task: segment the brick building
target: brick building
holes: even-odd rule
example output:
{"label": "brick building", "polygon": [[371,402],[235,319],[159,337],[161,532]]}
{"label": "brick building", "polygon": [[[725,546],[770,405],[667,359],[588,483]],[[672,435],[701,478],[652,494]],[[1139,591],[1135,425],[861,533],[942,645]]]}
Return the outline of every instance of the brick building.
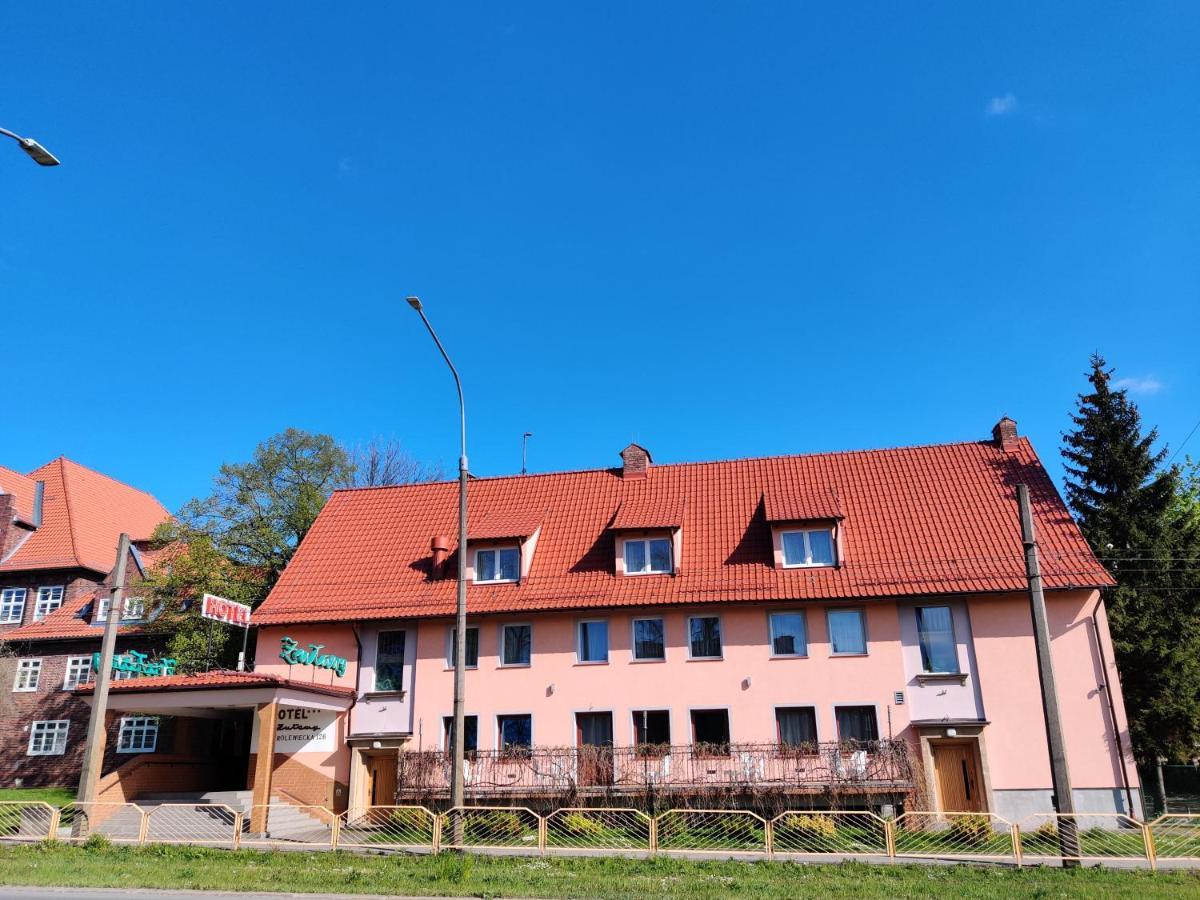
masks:
{"label": "brick building", "polygon": [[[0,786],[72,785],[78,782],[88,718],[88,706],[73,690],[92,677],[92,655],[99,651],[119,535],[126,531],[133,541],[126,577],[133,586],[156,556],[147,543],[155,528],[170,515],[153,496],[62,457],[24,474],[0,466]],[[156,611],[146,609],[134,590],[122,606],[116,654],[140,653],[152,660],[167,638],[150,627]],[[170,741],[169,726],[145,717],[112,720],[106,771],[131,751],[166,746]]]}

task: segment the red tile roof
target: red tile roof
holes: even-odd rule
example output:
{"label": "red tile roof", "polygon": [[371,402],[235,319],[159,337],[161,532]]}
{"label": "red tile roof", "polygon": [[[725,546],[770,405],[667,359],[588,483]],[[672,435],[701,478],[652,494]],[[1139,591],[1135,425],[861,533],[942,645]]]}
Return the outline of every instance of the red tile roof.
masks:
{"label": "red tile roof", "polygon": [[149,538],[159,524],[171,515],[154,497],[65,458],[61,457],[25,475],[29,481],[45,481],[43,524],[8,557],[0,563],[0,572],[79,567],[102,573],[112,570],[119,535],[123,530],[134,540]]}
{"label": "red tile roof", "polygon": [[[80,616],[88,606],[95,603],[100,593],[88,593],[67,601],[58,609],[52,612],[44,618],[4,632],[0,639],[6,641],[41,640],[94,638],[99,642],[103,633],[103,623],[93,624],[91,614],[86,620]],[[137,622],[128,624],[118,624],[118,634],[124,636],[144,630],[144,623]],[[136,596],[136,591],[131,595]]]}
{"label": "red tile roof", "polygon": [[621,503],[611,527],[617,530],[674,528],[682,526],[686,501],[683,495],[671,492],[668,485],[659,483],[657,479],[644,478],[627,483]]}
{"label": "red tile roof", "polygon": [[802,487],[788,484],[773,485],[764,492],[764,508],[766,520],[770,522],[797,522],[843,518],[841,506],[835,493],[830,488],[814,487]]}
{"label": "red tile roof", "polygon": [[[288,679],[264,673],[218,670],[204,673],[139,677],[110,682],[110,692],[136,692],[172,690],[233,689],[265,687],[283,687],[327,695],[352,697],[356,691],[351,688]],[[96,687],[93,681],[77,687],[75,691],[81,694],[91,694]]]}
{"label": "red tile roof", "polygon": [[[477,511],[468,510],[468,541],[483,540],[496,540],[508,538],[523,538],[531,536],[543,522],[544,511],[523,509],[509,511],[484,509]],[[451,530],[457,535],[457,518]]]}
{"label": "red tile roof", "polygon": [[[474,510],[536,510],[546,515],[529,576],[519,584],[469,586],[468,604],[475,613],[710,602],[885,597],[1022,590],[1026,586],[1015,496],[1017,482],[1030,485],[1047,588],[1111,585],[1112,581],[1089,549],[1028,441],[1020,438],[1008,453],[987,442],[652,466],[644,479],[623,479],[619,469],[479,479],[469,483],[469,504]],[[456,533],[456,482],[335,491],[255,619],[259,624],[451,615],[455,601],[455,579],[428,580],[429,536]],[[763,495],[778,489],[794,496],[836,495],[843,515],[844,564],[834,568],[775,569],[770,531],[763,512]],[[613,517],[626,501],[646,496],[684,502],[681,571],[675,575],[616,577]]]}
{"label": "red tile roof", "polygon": [[23,521],[31,523],[32,519],[35,493],[36,489],[36,480],[8,468],[0,466],[0,494],[11,494],[14,498],[16,515]]}

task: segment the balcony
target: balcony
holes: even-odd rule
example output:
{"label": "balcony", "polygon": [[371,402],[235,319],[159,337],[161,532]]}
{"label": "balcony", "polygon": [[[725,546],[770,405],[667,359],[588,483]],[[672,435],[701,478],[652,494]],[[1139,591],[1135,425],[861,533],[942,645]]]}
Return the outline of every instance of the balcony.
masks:
{"label": "balcony", "polygon": [[[765,792],[797,794],[837,794],[905,793],[913,788],[913,772],[908,743],[902,740],[843,743],[834,742],[785,747],[775,744],[751,744],[615,747],[537,747],[514,752],[480,751],[467,754],[465,792],[471,799],[562,795],[593,796],[715,792],[735,794]],[[398,797],[400,802],[448,797],[451,760],[445,751],[400,751],[398,761]]]}

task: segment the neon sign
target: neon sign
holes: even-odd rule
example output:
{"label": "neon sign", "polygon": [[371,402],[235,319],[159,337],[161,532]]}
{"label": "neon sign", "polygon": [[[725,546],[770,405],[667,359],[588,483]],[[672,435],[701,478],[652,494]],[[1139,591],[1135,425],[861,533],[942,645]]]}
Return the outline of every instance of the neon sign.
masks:
{"label": "neon sign", "polygon": [[347,664],[347,659],[335,655],[320,653],[325,645],[309,643],[308,649],[301,648],[293,638],[284,635],[281,640],[282,649],[279,655],[287,663],[293,665],[310,665],[314,667],[328,669],[336,673],[340,677],[345,675]]}
{"label": "neon sign", "polygon": [[[140,676],[149,676],[172,675],[176,673],[177,660],[173,658],[163,658],[155,660],[150,660],[147,654],[132,649],[125,654],[113,657],[112,666],[113,671],[127,672]],[[100,652],[92,655],[92,671],[100,671]]]}

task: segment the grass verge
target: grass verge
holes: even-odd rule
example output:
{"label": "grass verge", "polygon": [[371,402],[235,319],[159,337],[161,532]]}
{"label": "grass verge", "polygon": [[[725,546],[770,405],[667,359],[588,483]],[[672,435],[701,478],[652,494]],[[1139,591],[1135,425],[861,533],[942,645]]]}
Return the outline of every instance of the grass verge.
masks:
{"label": "grass verge", "polygon": [[54,806],[63,806],[74,801],[76,797],[76,792],[74,788],[52,787],[42,787],[40,788],[18,788],[0,789],[0,801],[7,802],[44,802]]}
{"label": "grass verge", "polygon": [[0,847],[0,884],[11,885],[353,893],[499,897],[551,897],[792,898],[802,894],[825,897],[992,897],[1025,896],[1101,898],[1135,896],[1140,898],[1200,896],[1200,873],[1100,870],[1008,869],[961,866],[877,866],[865,864],[805,865],[783,862],[741,862],[664,859],[494,857],[445,854],[438,856],[367,856],[341,852],[310,853],[237,851],[156,845],[140,848],[113,847],[97,841],[93,846],[35,845]]}

